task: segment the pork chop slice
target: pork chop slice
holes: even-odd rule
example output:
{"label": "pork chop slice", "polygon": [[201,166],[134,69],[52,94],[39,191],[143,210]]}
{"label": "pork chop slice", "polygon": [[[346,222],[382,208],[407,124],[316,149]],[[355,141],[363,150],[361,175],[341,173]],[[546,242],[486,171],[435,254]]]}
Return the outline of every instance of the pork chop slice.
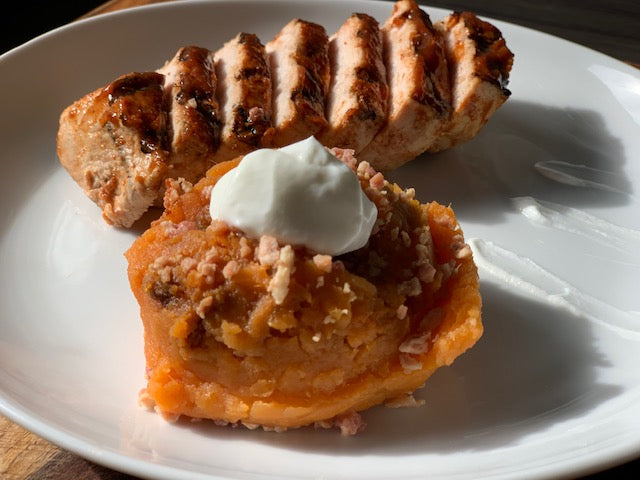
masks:
{"label": "pork chop slice", "polygon": [[396,168],[426,151],[434,142],[442,126],[449,118],[451,110],[451,95],[448,71],[441,35],[434,28],[427,14],[412,0],[401,0],[396,3],[392,14],[382,27],[384,56],[390,93],[387,122],[373,139],[358,155],[359,160],[368,162],[378,170],[386,171]]}
{"label": "pork chop slice", "polygon": [[329,40],[329,51],[331,78],[326,104],[325,114],[329,125],[317,137],[325,146],[352,149],[358,154],[371,140],[384,123],[387,111],[388,90],[386,78],[386,71],[382,56],[382,40],[378,22],[369,15],[354,13]]}
{"label": "pork chop slice", "polygon": [[115,226],[130,227],[154,202],[168,172],[169,155],[166,136],[167,120],[163,105],[163,93],[164,75],[154,72],[128,74],[120,77],[105,87],[88,94],[65,109],[61,115],[57,139],[57,150],[60,162],[85,192],[102,210],[104,219]]}
{"label": "pork chop slice", "polygon": [[220,103],[220,118],[222,122],[221,144],[213,159],[215,164],[259,148],[270,146],[273,132],[272,123],[272,83],[265,48],[255,34],[240,33],[215,53],[215,65],[218,82],[218,99]]}
{"label": "pork chop slice", "polygon": [[266,45],[274,86],[273,96],[274,132],[273,145],[278,147],[290,144],[316,134],[327,126],[324,110],[325,101],[330,81],[328,48],[328,39],[325,29],[318,24],[294,18]]}
{"label": "pork chop slice", "polygon": [[175,56],[157,71],[165,76],[165,108],[169,116],[168,134],[171,155],[168,176],[172,178],[183,178],[193,183],[200,179],[212,164],[212,158],[220,144],[220,131],[219,108],[216,97],[217,78],[215,72],[213,54],[209,49],[193,46],[187,46],[179,49]]}
{"label": "pork chop slice", "polygon": [[446,149],[473,138],[492,115],[509,98],[510,92],[506,87],[513,61],[513,54],[507,47],[500,31],[494,26],[478,18],[475,14],[468,12],[455,12],[435,25],[445,39],[445,47],[452,85],[452,93],[453,113],[450,121],[436,141],[428,150],[434,152]]}

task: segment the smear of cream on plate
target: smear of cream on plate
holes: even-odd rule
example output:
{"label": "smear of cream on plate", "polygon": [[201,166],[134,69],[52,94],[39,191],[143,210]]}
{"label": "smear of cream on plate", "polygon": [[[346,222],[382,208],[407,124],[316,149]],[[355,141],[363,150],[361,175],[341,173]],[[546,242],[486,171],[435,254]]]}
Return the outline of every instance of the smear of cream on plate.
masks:
{"label": "smear of cream on plate", "polygon": [[581,187],[588,187],[611,192],[629,195],[629,193],[615,186],[621,182],[621,177],[614,173],[582,165],[578,165],[566,162],[554,160],[548,160],[546,161],[540,161],[534,164],[535,170],[543,176],[556,182],[572,186]]}
{"label": "smear of cream on plate", "polygon": [[540,266],[528,258],[524,257],[490,242],[479,239],[471,239],[469,243],[473,251],[475,261],[481,271],[490,275],[500,282],[509,286],[528,296],[547,303],[555,307],[564,309],[572,314],[591,321],[612,330],[626,338],[637,338],[640,334],[640,314],[621,310],[614,306],[590,296]]}
{"label": "smear of cream on plate", "polygon": [[620,226],[612,223],[581,210],[555,203],[539,200],[529,196],[512,198],[512,202],[522,215],[532,223],[569,232],[589,239],[604,245],[609,246],[625,253],[636,254],[640,251],[640,231]]}

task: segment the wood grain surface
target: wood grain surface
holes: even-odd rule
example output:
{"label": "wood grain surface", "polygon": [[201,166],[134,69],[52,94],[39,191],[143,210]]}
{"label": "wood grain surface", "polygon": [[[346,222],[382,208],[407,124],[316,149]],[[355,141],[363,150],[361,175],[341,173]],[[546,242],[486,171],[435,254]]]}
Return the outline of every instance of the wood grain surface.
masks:
{"label": "wood grain surface", "polygon": [[[535,0],[500,0],[489,2],[432,0],[427,5],[453,10],[458,9],[473,10],[480,14],[541,30],[585,45],[632,64],[640,64],[640,35],[637,30],[640,20],[640,3],[636,0],[609,0],[605,1],[587,0],[560,0],[539,2]],[[59,480],[66,479],[101,480],[130,480],[134,477],[102,467],[61,449],[5,418],[0,415],[0,480]],[[135,6],[161,2],[167,0],[111,0],[89,11],[79,10],[73,18],[84,18]],[[610,478],[631,478],[640,466],[640,461],[636,460],[615,468],[585,478],[592,480]]]}

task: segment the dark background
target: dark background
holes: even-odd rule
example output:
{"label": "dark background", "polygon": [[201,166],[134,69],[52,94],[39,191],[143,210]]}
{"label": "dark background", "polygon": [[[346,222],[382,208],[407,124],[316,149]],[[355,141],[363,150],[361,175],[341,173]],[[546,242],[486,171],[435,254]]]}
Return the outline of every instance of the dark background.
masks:
{"label": "dark background", "polygon": [[[640,65],[640,0],[448,0],[424,1],[420,0],[421,4],[449,9],[471,10],[481,15],[507,21],[539,30],[588,46],[619,59]],[[0,52],[4,52],[40,34],[74,20],[106,1],[97,0],[75,1],[24,2],[20,4],[5,2],[1,19],[2,42]]]}

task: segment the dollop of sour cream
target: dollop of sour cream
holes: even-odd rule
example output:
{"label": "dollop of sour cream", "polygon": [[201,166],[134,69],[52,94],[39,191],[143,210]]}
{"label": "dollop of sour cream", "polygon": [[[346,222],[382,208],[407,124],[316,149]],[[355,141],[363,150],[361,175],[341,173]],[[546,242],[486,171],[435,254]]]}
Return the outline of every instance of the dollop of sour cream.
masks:
{"label": "dollop of sour cream", "polygon": [[211,218],[221,220],[254,238],[266,235],[274,236],[280,243],[305,246],[315,252],[335,256],[361,248],[367,243],[377,216],[376,206],[367,197],[362,190],[358,178],[350,168],[332,154],[312,136],[304,140],[279,149],[260,149],[246,155],[236,167],[220,178],[211,191],[210,210]]}

